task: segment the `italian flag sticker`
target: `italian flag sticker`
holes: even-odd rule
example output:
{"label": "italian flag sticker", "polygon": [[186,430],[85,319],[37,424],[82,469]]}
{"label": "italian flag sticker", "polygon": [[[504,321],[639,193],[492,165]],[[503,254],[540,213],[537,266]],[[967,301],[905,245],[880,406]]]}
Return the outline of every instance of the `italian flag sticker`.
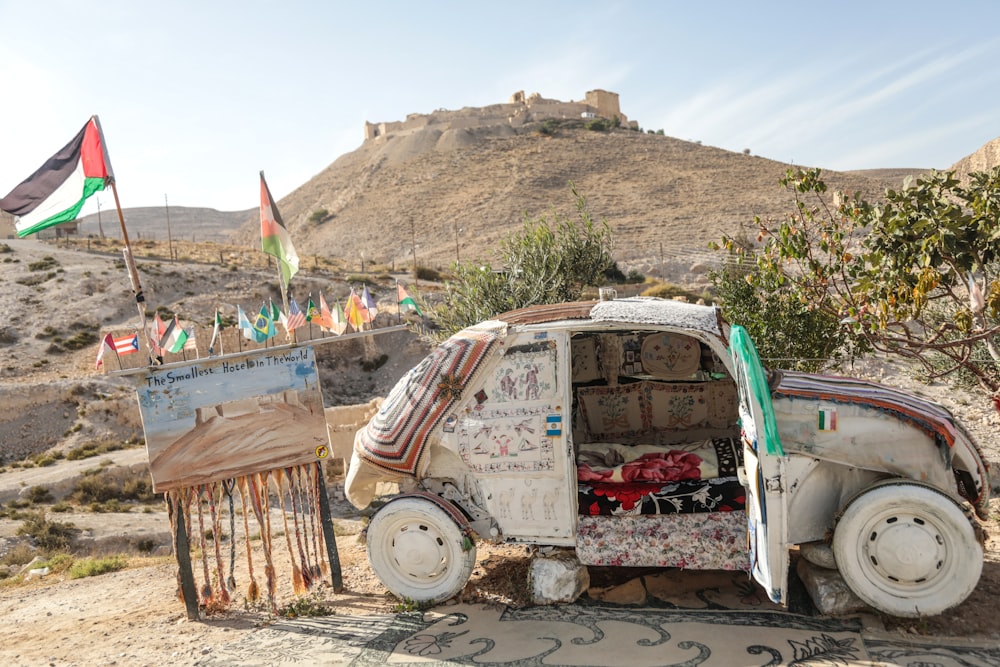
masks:
{"label": "italian flag sticker", "polygon": [[837,414],[835,409],[831,408],[820,408],[818,418],[818,427],[819,431],[836,431],[837,427]]}

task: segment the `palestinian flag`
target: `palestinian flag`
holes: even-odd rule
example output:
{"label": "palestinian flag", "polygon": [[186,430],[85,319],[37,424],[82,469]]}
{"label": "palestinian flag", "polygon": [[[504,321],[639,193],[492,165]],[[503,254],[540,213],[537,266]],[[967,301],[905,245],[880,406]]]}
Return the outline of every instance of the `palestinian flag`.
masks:
{"label": "palestinian flag", "polygon": [[418,316],[423,316],[423,314],[416,302],[405,290],[401,284],[397,283],[398,300],[399,310],[401,311],[414,311]]}
{"label": "palestinian flag", "polygon": [[280,215],[264,178],[263,172],[260,172],[261,182],[261,203],[260,210],[262,250],[266,253],[276,257],[280,268],[283,285],[287,286],[294,275],[299,269],[299,258],[292,244],[289,233]]}
{"label": "palestinian flag", "polygon": [[178,353],[182,351],[189,336],[189,333],[181,327],[176,316],[168,325],[164,334],[158,343],[159,347],[168,352],[173,353]]}
{"label": "palestinian flag", "polygon": [[0,201],[0,209],[15,216],[15,228],[19,238],[61,223],[76,219],[86,199],[113,182],[114,178],[97,115],[92,117],[74,139]]}

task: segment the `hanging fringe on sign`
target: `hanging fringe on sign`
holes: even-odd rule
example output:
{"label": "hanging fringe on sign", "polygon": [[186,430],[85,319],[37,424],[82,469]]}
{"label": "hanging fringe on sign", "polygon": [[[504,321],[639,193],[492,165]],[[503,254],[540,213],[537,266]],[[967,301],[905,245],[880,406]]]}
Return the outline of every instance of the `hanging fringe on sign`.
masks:
{"label": "hanging fringe on sign", "polygon": [[208,552],[206,540],[206,535],[202,505],[203,484],[197,487],[197,498],[196,498],[199,527],[199,543],[202,559],[204,582],[201,590],[202,604],[206,605],[213,599],[213,592],[210,581],[210,572],[208,562]]}
{"label": "hanging fringe on sign", "polygon": [[311,502],[313,498],[310,492],[310,481],[308,472],[311,466],[306,465],[296,467],[294,472],[299,501],[299,505],[302,509],[303,514],[304,538],[307,557],[310,563],[310,573],[314,582],[318,582],[321,578],[320,558],[316,543],[315,505]]}
{"label": "hanging fringe on sign", "polygon": [[299,558],[299,563],[303,579],[303,584],[306,589],[311,589],[313,579],[311,567],[309,563],[308,556],[303,547],[303,541],[300,529],[299,514],[299,504],[296,497],[297,478],[294,472],[295,468],[285,468],[285,473],[288,480],[288,484],[289,498],[291,503],[296,542]]}
{"label": "hanging fringe on sign", "polygon": [[[301,595],[307,591],[301,570],[296,560],[287,519],[287,513],[282,510],[282,517],[285,537],[292,569],[293,585],[293,589],[296,595]],[[284,506],[283,478],[284,476],[282,469],[273,470],[276,483],[280,506]]]}
{"label": "hanging fringe on sign", "polygon": [[227,588],[221,551],[221,541],[222,535],[221,522],[216,505],[216,483],[205,485],[208,498],[210,514],[212,522],[212,532],[216,566],[217,597],[214,602],[226,608],[230,605],[231,599]]}
{"label": "hanging fringe on sign", "polygon": [[[178,558],[178,596],[188,607],[189,618],[197,618],[199,608],[211,612],[231,607],[236,596],[237,509],[235,496],[238,492],[243,518],[243,540],[246,553],[248,585],[246,589],[246,603],[258,604],[265,593],[270,611],[277,614],[277,584],[271,515],[273,511],[280,511],[291,570],[292,588],[296,595],[302,595],[321,582],[331,571],[333,553],[328,551],[322,517],[322,465],[316,462],[255,473],[234,478],[165,491],[175,554]],[[254,542],[258,537],[265,564],[265,591],[261,590],[254,564]],[[197,564],[190,566],[200,550],[202,582],[196,582]],[[230,540],[227,569],[223,539]],[[257,535],[252,538],[251,512],[256,520]],[[187,542],[187,554],[182,560],[179,545]],[[223,530],[228,510],[228,536]]]}
{"label": "hanging fringe on sign", "polygon": [[318,462],[312,465],[306,466],[307,475],[309,479],[310,506],[312,510],[311,514],[314,524],[314,540],[320,566],[320,576],[325,577],[330,575],[330,567],[327,556],[326,544],[322,521],[322,513],[320,505],[321,499],[319,475],[322,475],[322,464]]}
{"label": "hanging fringe on sign", "polygon": [[242,505],[244,528],[244,537],[247,555],[248,569],[248,574],[250,581],[247,592],[247,598],[251,604],[256,603],[260,596],[259,586],[256,580],[253,566],[252,547],[250,535],[248,512],[252,511],[248,508],[247,500],[248,492],[248,484],[246,476],[240,476],[236,482],[239,486]]}
{"label": "hanging fringe on sign", "polygon": [[235,509],[234,505],[233,492],[235,485],[235,479],[229,479],[221,482],[224,491],[228,499],[229,513],[229,533],[230,551],[229,574],[226,580],[227,587],[231,592],[235,592],[237,587],[235,576],[236,543],[235,534]]}
{"label": "hanging fringe on sign", "polygon": [[276,588],[275,571],[273,563],[272,552],[270,513],[267,484],[267,472],[251,474],[248,478],[250,486],[253,508],[260,527],[260,534],[266,563],[265,567],[266,587],[269,604],[273,611],[277,610],[275,599]]}

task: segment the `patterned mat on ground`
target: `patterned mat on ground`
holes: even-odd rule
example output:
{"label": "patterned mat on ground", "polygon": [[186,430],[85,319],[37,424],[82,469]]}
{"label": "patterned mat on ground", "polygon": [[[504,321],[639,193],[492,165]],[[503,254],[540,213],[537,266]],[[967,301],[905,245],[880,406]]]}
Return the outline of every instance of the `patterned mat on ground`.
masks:
{"label": "patterned mat on ground", "polygon": [[200,665],[235,665],[329,664],[365,667],[377,665],[420,666],[451,664],[525,666],[697,666],[846,665],[972,667],[1000,667],[1000,649],[971,646],[926,645],[863,637],[859,620],[822,618],[770,611],[673,610],[585,604],[573,604],[515,610],[476,605],[458,605],[385,617],[336,616],[279,621],[209,655]]}

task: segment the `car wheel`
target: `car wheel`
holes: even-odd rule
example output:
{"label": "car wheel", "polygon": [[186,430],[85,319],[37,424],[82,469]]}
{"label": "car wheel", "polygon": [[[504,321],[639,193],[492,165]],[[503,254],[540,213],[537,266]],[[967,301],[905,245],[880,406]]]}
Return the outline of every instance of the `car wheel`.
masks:
{"label": "car wheel", "polygon": [[833,549],[837,566],[848,585],[857,596],[876,609],[895,616],[908,617],[935,615],[962,602],[974,590],[982,571],[983,551],[970,520],[952,499],[934,488],[914,482],[895,480],[867,489],[851,500],[836,525],[833,541]]}
{"label": "car wheel", "polygon": [[387,504],[372,517],[367,532],[367,553],[372,569],[386,587],[397,597],[419,603],[436,603],[450,598],[462,590],[470,576],[476,560],[476,548],[446,511],[429,500],[403,497]]}

